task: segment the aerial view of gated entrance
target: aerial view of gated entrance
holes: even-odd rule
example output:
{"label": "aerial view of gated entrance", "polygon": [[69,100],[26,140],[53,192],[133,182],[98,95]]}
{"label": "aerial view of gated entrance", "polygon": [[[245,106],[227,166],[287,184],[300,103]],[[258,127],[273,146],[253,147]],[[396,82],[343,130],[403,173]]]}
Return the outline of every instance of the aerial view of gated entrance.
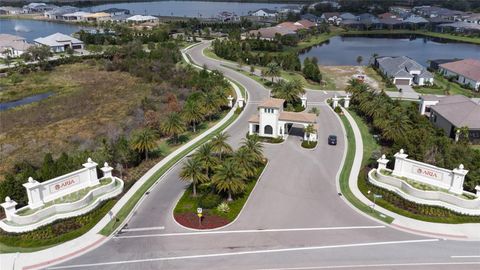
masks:
{"label": "aerial view of gated entrance", "polygon": [[154,269],[285,270],[340,269],[410,269],[419,270],[480,269],[480,0],[81,0],[1,0],[0,9],[0,270],[69,269],[120,270]]}

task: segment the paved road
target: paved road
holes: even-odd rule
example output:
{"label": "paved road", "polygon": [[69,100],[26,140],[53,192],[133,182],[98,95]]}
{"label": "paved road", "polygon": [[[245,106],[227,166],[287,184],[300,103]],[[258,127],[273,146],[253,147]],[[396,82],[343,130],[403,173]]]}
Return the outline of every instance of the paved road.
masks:
{"label": "paved road", "polygon": [[[294,129],[284,144],[265,146],[265,153],[269,160],[269,164],[236,222],[222,230],[203,232],[197,232],[186,230],[175,223],[172,216],[173,207],[186,186],[178,180],[179,166],[174,167],[157,185],[139,208],[127,225],[130,230],[126,230],[98,248],[72,260],[51,268],[56,269],[277,269],[314,269],[331,268],[360,269],[365,268],[388,269],[478,269],[480,265],[480,244],[473,242],[458,242],[427,238],[398,231],[365,217],[349,207],[337,193],[335,178],[340,166],[344,151],[344,142],[341,138],[338,145],[334,147],[325,144],[328,134],[341,134],[341,126],[335,115],[322,102],[333,94],[320,92],[308,92],[309,102],[320,108],[319,123],[319,146],[313,150],[307,150],[300,147],[300,137]],[[234,71],[220,66],[219,62],[205,58],[201,53],[206,43],[192,48],[189,53],[194,61],[201,65],[205,64],[211,69],[221,70],[226,76],[243,84],[250,92],[250,103],[246,106],[244,115],[227,131],[231,136],[231,143],[237,146],[247,131],[247,120],[256,110],[256,102],[266,98],[268,91],[253,80]],[[478,256],[474,257],[454,257],[450,256]]]}

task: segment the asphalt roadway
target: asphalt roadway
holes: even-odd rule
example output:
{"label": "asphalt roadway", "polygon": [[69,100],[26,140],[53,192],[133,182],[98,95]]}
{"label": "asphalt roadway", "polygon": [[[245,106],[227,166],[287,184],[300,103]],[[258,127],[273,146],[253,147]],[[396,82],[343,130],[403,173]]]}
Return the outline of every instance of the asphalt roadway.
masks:
{"label": "asphalt roadway", "polygon": [[[265,144],[265,152],[269,163],[237,220],[223,229],[211,231],[194,231],[183,228],[174,221],[172,212],[177,200],[187,186],[178,179],[180,165],[176,166],[164,176],[141,204],[124,230],[101,246],[83,255],[48,269],[273,269],[459,269],[480,269],[480,243],[429,238],[400,231],[366,217],[350,207],[338,193],[336,182],[336,176],[340,168],[345,148],[341,125],[334,113],[324,104],[324,100],[333,94],[320,91],[307,93],[309,102],[320,109],[319,122],[319,145],[313,150],[303,149],[300,145],[301,134],[294,129],[284,143],[275,145]],[[250,91],[249,101],[242,116],[226,131],[231,135],[230,142],[238,146],[248,129],[247,119],[256,112],[258,103],[268,96],[268,91],[254,80],[221,65],[219,61],[207,58],[201,53],[208,44],[204,43],[189,50],[190,57],[199,65],[206,64],[209,69],[219,69],[227,77],[241,83]],[[337,147],[327,145],[327,137],[331,134],[340,135]]]}

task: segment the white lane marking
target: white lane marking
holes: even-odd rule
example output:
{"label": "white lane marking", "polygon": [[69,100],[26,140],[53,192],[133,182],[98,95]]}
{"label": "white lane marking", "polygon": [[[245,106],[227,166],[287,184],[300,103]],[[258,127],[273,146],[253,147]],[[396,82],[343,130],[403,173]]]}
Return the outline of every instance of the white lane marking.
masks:
{"label": "white lane marking", "polygon": [[135,228],[127,228],[120,230],[123,232],[130,232],[143,231],[160,230],[164,230],[165,228],[164,226],[161,226],[157,227],[151,227]]}
{"label": "white lane marking", "polygon": [[155,234],[142,235],[122,236],[116,236],[113,238],[138,238],[155,237],[178,236],[184,236],[199,235],[222,234],[230,234],[249,233],[253,233],[276,232],[291,232],[312,231],[316,231],[339,230],[344,230],[367,229],[381,229],[386,227],[384,226],[352,226],[348,227],[334,227],[312,228],[303,228],[281,229],[268,229],[260,230],[262,229],[254,230],[244,230],[222,231],[213,231],[197,232],[177,233]]}
{"label": "white lane marking", "polygon": [[325,269],[336,269],[349,268],[353,269],[366,268],[375,268],[379,267],[383,268],[388,267],[407,267],[430,266],[454,265],[480,265],[480,262],[425,262],[421,263],[408,263],[376,264],[351,265],[343,265],[321,266],[302,267],[282,268],[267,268],[255,269],[258,270],[304,270]]}
{"label": "white lane marking", "polygon": [[453,255],[455,256],[451,256],[451,258],[480,258],[480,255]]}
{"label": "white lane marking", "polygon": [[386,245],[405,244],[440,241],[437,239],[418,239],[416,240],[393,241],[385,242],[379,242],[361,243],[337,245],[304,247],[293,248],[275,249],[257,250],[233,252],[227,253],[219,253],[196,255],[190,255],[171,257],[162,257],[146,259],[129,260],[98,263],[82,264],[51,267],[47,269],[58,269],[81,268],[99,266],[114,265],[138,263],[151,262],[164,261],[207,258],[218,257],[235,256],[242,255],[261,254],[285,252],[290,252],[327,249],[356,247],[375,246]]}

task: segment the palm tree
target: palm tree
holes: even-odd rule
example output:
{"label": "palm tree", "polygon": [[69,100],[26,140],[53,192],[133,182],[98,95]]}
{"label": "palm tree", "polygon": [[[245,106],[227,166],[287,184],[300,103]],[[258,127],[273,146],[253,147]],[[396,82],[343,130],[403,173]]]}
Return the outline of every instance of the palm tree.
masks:
{"label": "palm tree", "polygon": [[232,201],[232,193],[237,193],[243,191],[245,187],[245,176],[240,169],[230,158],[221,165],[216,168],[216,171],[212,182],[219,191],[226,192],[228,193],[228,201]]}
{"label": "palm tree", "polygon": [[[304,131],[310,138],[310,134],[314,134],[316,133],[316,129],[315,129],[314,125],[310,124],[306,126],[304,130]],[[310,139],[309,138],[308,143],[310,143]]]}
{"label": "palm tree", "polygon": [[155,141],[157,137],[157,134],[152,130],[148,128],[146,128],[136,133],[135,133],[132,139],[131,144],[132,149],[141,153],[145,153],[145,159],[148,160],[148,153],[153,150],[156,146],[156,142]]}
{"label": "palm tree", "polygon": [[174,140],[174,142],[177,142],[178,135],[184,132],[185,132],[185,125],[182,118],[179,113],[175,112],[171,112],[167,117],[160,127],[161,131],[168,136],[173,136]]}
{"label": "palm tree", "polygon": [[411,121],[404,111],[399,107],[391,111],[386,117],[385,122],[381,125],[383,130],[382,135],[388,140],[395,141],[405,136],[407,132],[411,129]]}
{"label": "palm tree", "polygon": [[273,95],[278,98],[285,99],[288,103],[292,104],[293,103],[298,99],[301,94],[305,93],[305,90],[303,88],[303,84],[300,80],[296,79],[295,79],[291,81],[286,81],[282,80],[277,83],[272,90]]}
{"label": "palm tree", "polygon": [[280,74],[280,66],[275,62],[269,62],[271,63],[267,64],[267,70],[265,71],[265,75],[268,76],[270,76],[272,80],[272,84],[273,82],[275,77],[278,77]]}
{"label": "palm tree", "polygon": [[209,120],[211,120],[211,116],[216,114],[219,110],[221,105],[221,101],[216,91],[209,91],[204,93],[203,98],[203,104],[205,111],[209,118]]}
{"label": "palm tree", "polygon": [[203,109],[200,105],[198,101],[194,100],[190,100],[185,103],[181,113],[184,120],[192,125],[193,132],[196,132],[196,124],[203,120],[205,116],[204,110]]}
{"label": "palm tree", "polygon": [[212,146],[212,150],[215,152],[219,154],[220,160],[222,160],[222,154],[232,153],[232,147],[227,143],[227,139],[231,136],[226,133],[218,133],[217,135],[213,137],[210,143]]}
{"label": "palm tree", "polygon": [[210,170],[218,164],[218,162],[217,158],[213,155],[213,151],[212,146],[210,143],[206,143],[204,144],[198,148],[194,155],[194,158],[198,160],[202,166],[202,167],[206,172],[207,177],[209,177],[209,174]]}
{"label": "palm tree", "polygon": [[193,189],[193,197],[196,197],[197,195],[196,191],[196,187],[198,183],[203,183],[208,181],[208,177],[204,173],[201,166],[201,162],[199,160],[193,159],[188,159],[184,164],[181,170],[180,175],[180,179],[185,181],[189,181],[192,183]]}
{"label": "palm tree", "polygon": [[244,147],[249,151],[251,152],[256,162],[261,162],[263,159],[263,146],[260,141],[258,136],[256,135],[251,135],[253,136],[249,136],[245,139],[244,140],[242,144],[242,147]]}
{"label": "palm tree", "polygon": [[254,155],[245,147],[240,147],[234,154],[233,159],[235,163],[245,174],[247,177],[251,177],[255,175],[255,168],[256,168],[255,164],[256,160]]}

